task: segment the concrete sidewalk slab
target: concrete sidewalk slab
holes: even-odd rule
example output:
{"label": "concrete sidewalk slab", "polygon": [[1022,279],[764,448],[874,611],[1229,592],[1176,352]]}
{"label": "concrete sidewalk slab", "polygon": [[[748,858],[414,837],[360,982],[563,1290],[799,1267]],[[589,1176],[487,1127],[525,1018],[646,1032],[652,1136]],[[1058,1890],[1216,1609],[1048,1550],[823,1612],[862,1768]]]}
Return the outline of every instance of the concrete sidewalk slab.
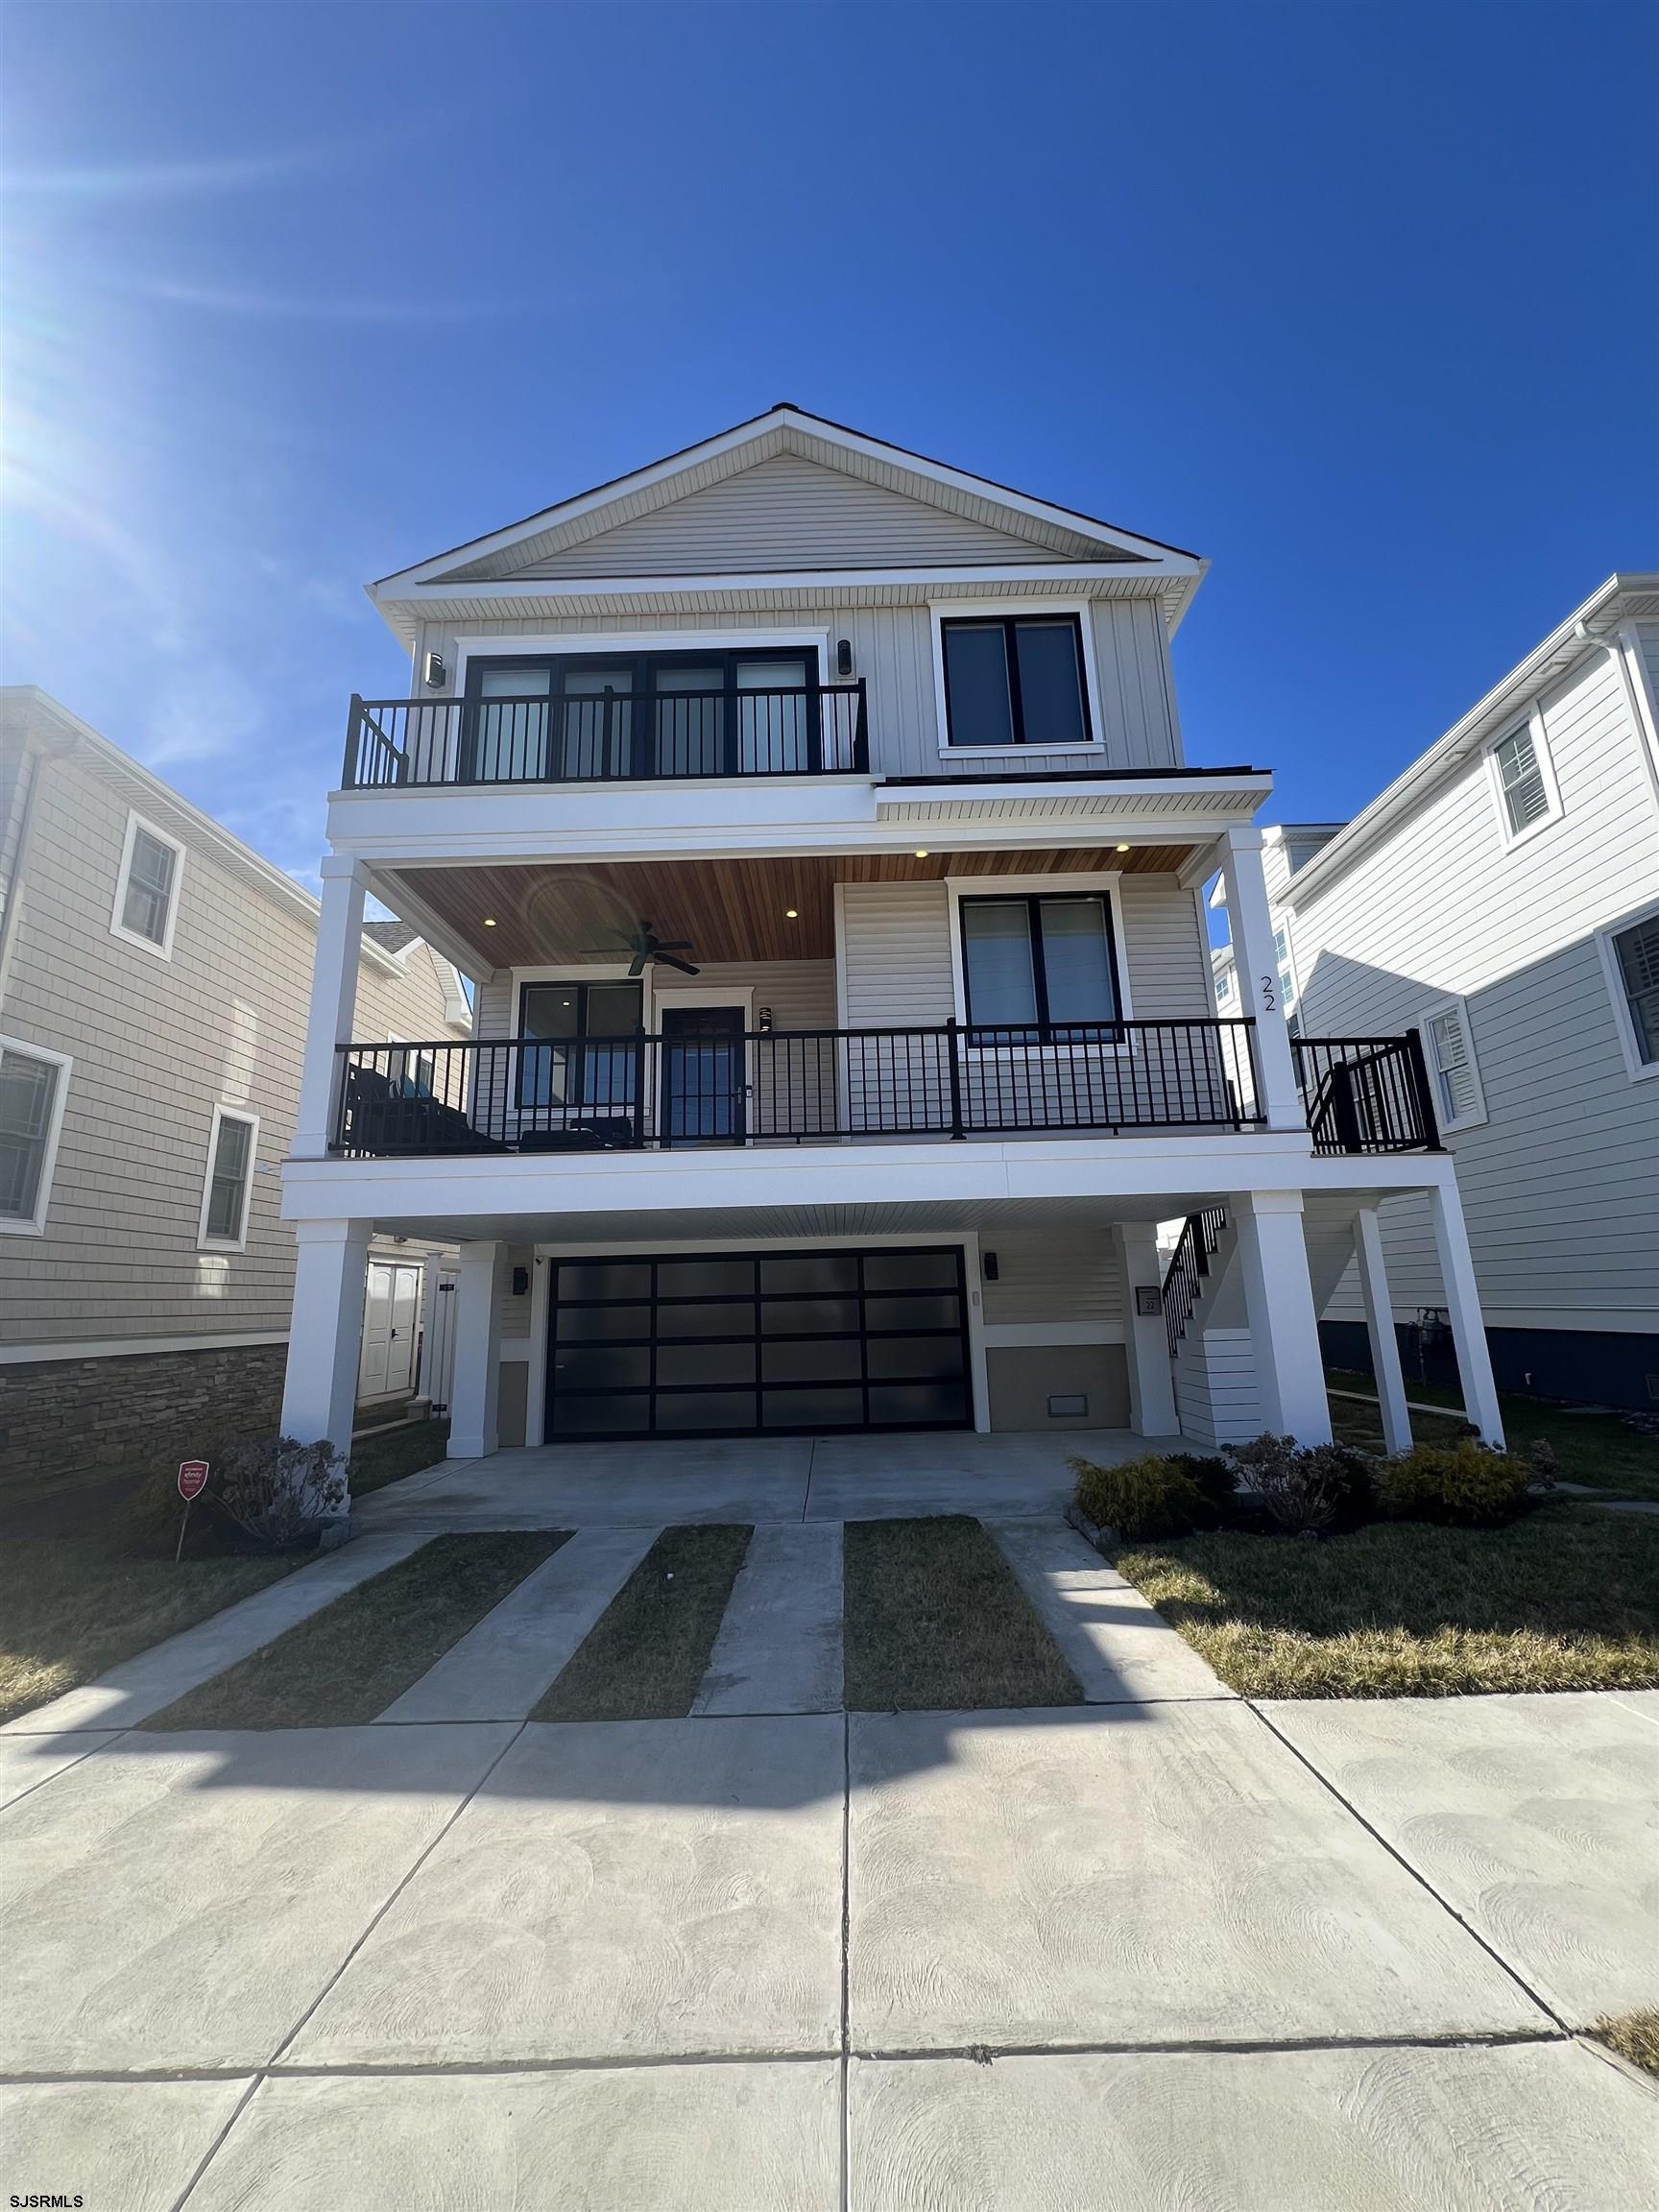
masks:
{"label": "concrete sidewalk slab", "polygon": [[114,1739],[117,1731],[82,1731],[54,1736],[40,1735],[0,1736],[0,1810]]}
{"label": "concrete sidewalk slab", "polygon": [[366,1926],[511,1739],[513,1728],[363,1729],[126,1736],[12,1806],[0,1823],[0,1918],[6,1929],[6,2004],[0,2008],[0,2072],[76,2073],[263,2064],[324,1988]]}
{"label": "concrete sidewalk slab", "polygon": [[190,2212],[245,2212],[267,2206],[304,2212],[451,2212],[463,2204],[497,2212],[589,2207],[595,2212],[832,2212],[839,2203],[840,2131],[837,2066],[823,2062],[790,2065],[736,2064],[415,2078],[278,2079],[265,2081],[190,2199]]}
{"label": "concrete sidewalk slab", "polygon": [[864,2212],[1007,2212],[1010,2207],[1088,2207],[1090,2212],[1166,2212],[1198,2206],[1239,2212],[1627,2212],[1659,2200],[1659,2096],[1576,2044],[1555,2042],[1508,2046],[1052,2056],[1004,2058],[986,2068],[963,2059],[853,2065],[849,2084],[852,2200]]}
{"label": "concrete sidewalk slab", "polygon": [[648,1527],[579,1530],[480,1621],[426,1672],[376,1718],[379,1722],[473,1721],[524,1719],[573,1654],[658,1533]]}
{"label": "concrete sidewalk slab", "polygon": [[841,1711],[843,1690],[842,1639],[842,1530],[839,1524],[757,1527],[732,1593],[707,1673],[692,1709],[694,1715],[779,1714]]}
{"label": "concrete sidewalk slab", "polygon": [[[311,2066],[528,2062],[572,2058],[835,2051],[839,2038],[843,1741],[840,1716],[527,1725],[508,1756],[370,1936],[285,2056]],[[406,1731],[373,1730],[382,1742]]]}
{"label": "concrete sidewalk slab", "polygon": [[1152,1606],[1074,1530],[1063,1522],[1026,1520],[987,1524],[1029,1599],[1059,1646],[1091,1704],[1175,1698],[1232,1698],[1236,1695]]}
{"label": "concrete sidewalk slab", "polygon": [[1576,2026],[1659,2001],[1659,1730],[1615,1695],[1567,1693],[1413,1699],[1275,1702],[1262,1709],[1290,1743],[1562,2016]]}
{"label": "concrete sidewalk slab", "polygon": [[278,1581],[110,1671],[95,1683],[84,1685],[8,1723],[0,1736],[131,1727],[251,1653],[348,1591],[403,1559],[428,1540],[430,1531],[401,1528],[360,1537],[295,1571]]}
{"label": "concrete sidewalk slab", "polygon": [[253,2078],[185,2081],[12,2083],[0,2089],[0,2201],[113,2207],[123,2212],[175,2212],[192,2177],[233,2115]]}
{"label": "concrete sidewalk slab", "polygon": [[1475,1940],[1339,1805],[1243,1703],[1191,1701],[1015,1714],[852,1716],[850,2008],[854,2048],[867,2053],[1042,2043],[1227,2041],[1545,2030],[1551,2023]]}

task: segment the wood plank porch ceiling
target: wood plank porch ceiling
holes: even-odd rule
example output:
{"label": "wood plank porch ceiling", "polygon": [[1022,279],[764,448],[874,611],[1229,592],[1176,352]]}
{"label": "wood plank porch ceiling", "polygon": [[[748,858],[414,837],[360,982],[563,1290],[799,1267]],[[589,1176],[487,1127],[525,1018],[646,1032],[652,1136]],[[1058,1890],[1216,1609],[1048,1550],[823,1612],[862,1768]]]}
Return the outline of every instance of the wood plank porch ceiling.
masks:
{"label": "wood plank porch ceiling", "polygon": [[833,883],[904,882],[1070,873],[1172,873],[1185,863],[1189,848],[1159,845],[1120,854],[1108,846],[943,853],[922,858],[909,854],[404,870],[400,878],[420,901],[499,968],[613,957],[612,940],[647,919],[661,939],[690,939],[697,964],[833,958]]}

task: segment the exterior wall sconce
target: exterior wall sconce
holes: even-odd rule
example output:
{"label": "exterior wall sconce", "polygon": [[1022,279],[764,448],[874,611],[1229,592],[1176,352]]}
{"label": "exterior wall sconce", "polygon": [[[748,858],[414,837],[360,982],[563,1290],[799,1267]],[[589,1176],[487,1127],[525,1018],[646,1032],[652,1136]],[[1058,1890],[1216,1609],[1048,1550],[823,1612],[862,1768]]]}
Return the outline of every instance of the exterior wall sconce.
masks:
{"label": "exterior wall sconce", "polygon": [[997,1282],[999,1276],[999,1264],[998,1253],[991,1251],[982,1253],[982,1271],[983,1279],[988,1282]]}
{"label": "exterior wall sconce", "polygon": [[436,691],[444,688],[448,678],[443,655],[435,651],[429,651],[424,655],[423,669],[423,682],[428,689]]}
{"label": "exterior wall sconce", "polygon": [[852,641],[846,637],[841,637],[836,643],[836,670],[838,678],[844,680],[850,678],[853,672],[854,660]]}
{"label": "exterior wall sconce", "polygon": [[512,1270],[512,1296],[520,1297],[528,1293],[530,1282],[529,1271],[526,1266],[515,1266]]}
{"label": "exterior wall sconce", "polygon": [[761,1006],[757,1011],[757,1030],[761,1033],[769,1033],[773,1030],[774,1022],[773,1010],[768,1006]]}

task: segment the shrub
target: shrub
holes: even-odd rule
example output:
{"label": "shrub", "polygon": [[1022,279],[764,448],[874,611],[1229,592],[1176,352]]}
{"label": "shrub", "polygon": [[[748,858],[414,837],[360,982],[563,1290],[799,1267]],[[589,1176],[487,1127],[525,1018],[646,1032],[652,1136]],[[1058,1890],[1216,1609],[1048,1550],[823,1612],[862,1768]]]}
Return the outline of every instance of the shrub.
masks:
{"label": "shrub", "polygon": [[1186,1535],[1213,1517],[1196,1483],[1171,1459],[1154,1454],[1114,1465],[1102,1466],[1075,1458],[1069,1462],[1077,1479],[1074,1500],[1079,1511],[1089,1520],[1128,1541]]}
{"label": "shrub", "polygon": [[1375,1489],[1369,1464],[1361,1454],[1335,1443],[1300,1448],[1292,1437],[1265,1433],[1250,1442],[1223,1447],[1229,1460],[1258,1496],[1274,1525],[1291,1533],[1348,1528],[1360,1525],[1375,1510]]}
{"label": "shrub", "polygon": [[326,1438],[308,1445],[286,1437],[252,1439],[229,1447],[210,1478],[213,1500],[239,1528],[260,1545],[276,1550],[290,1548],[311,1533],[320,1521],[342,1513],[346,1503],[345,1461]]}
{"label": "shrub", "polygon": [[1461,1438],[1450,1444],[1421,1444],[1384,1465],[1382,1480],[1385,1503],[1394,1517],[1473,1527],[1496,1527],[1511,1519],[1525,1507],[1532,1470],[1516,1455],[1491,1450],[1473,1439]]}
{"label": "shrub", "polygon": [[1559,1457],[1551,1440],[1545,1436],[1533,1440],[1527,1449],[1526,1455],[1534,1484],[1547,1490],[1555,1488],[1561,1478],[1561,1465]]}
{"label": "shrub", "polygon": [[1195,1485],[1215,1524],[1224,1524],[1236,1509],[1237,1473],[1227,1460],[1219,1456],[1184,1454],[1170,1455],[1168,1463]]}

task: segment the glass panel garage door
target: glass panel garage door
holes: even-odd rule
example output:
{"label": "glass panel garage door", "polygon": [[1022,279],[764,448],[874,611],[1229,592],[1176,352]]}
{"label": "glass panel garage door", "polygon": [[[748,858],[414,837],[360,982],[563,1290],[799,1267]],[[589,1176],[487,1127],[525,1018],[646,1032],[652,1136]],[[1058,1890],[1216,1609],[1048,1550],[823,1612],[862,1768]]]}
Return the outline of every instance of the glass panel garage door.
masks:
{"label": "glass panel garage door", "polygon": [[971,1420],[963,1265],[959,1247],[553,1260],[547,1432],[548,1440],[965,1427]]}

